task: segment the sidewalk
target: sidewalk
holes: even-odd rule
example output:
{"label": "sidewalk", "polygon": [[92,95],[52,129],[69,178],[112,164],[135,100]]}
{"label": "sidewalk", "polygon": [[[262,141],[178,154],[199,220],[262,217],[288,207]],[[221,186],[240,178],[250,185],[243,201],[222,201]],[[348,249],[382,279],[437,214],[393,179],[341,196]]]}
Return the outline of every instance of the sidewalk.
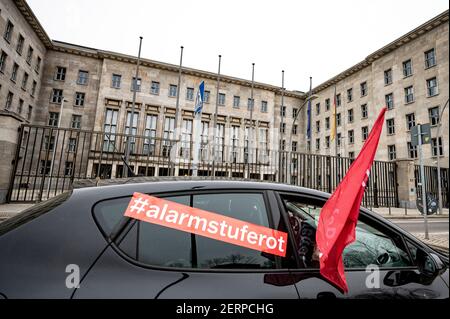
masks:
{"label": "sidewalk", "polygon": [[[388,219],[423,219],[423,215],[416,209],[406,209],[406,213],[404,208],[391,208],[389,213],[389,208],[385,207],[381,207],[379,208],[372,208],[372,212],[373,211]],[[438,218],[449,218],[449,209],[444,208],[441,216],[436,214],[427,217],[431,219]]]}
{"label": "sidewalk", "polygon": [[34,205],[35,204],[0,204],[0,221],[12,217]]}

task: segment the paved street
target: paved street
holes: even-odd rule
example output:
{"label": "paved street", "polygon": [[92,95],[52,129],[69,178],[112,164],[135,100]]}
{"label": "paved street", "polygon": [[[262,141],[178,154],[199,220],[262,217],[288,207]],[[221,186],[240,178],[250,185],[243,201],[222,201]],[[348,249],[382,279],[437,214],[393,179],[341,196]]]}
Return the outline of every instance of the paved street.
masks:
{"label": "paved street", "polygon": [[[424,233],[424,223],[423,219],[391,219],[391,221],[398,225],[402,228],[411,233]],[[429,233],[440,234],[447,234],[448,237],[449,229],[449,218],[440,218],[436,219],[428,220],[429,229]]]}

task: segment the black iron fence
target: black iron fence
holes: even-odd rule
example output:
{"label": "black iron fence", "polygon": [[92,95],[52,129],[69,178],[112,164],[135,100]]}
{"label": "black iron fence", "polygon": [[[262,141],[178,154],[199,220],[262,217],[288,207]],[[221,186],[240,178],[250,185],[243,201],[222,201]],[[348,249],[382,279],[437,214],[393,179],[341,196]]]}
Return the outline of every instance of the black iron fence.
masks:
{"label": "black iron fence", "polygon": [[[431,166],[424,166],[425,192],[430,193],[437,201],[439,197],[438,180],[438,172],[437,167]],[[441,168],[441,187],[442,203],[442,207],[449,208],[449,178],[450,168]],[[415,164],[415,183],[417,198],[420,199],[422,198],[422,189],[420,185],[421,181],[420,166]]]}
{"label": "black iron fence", "polygon": [[[11,202],[33,202],[45,200],[71,189],[74,180],[95,179],[110,179],[121,178],[127,170],[136,176],[210,176],[281,182],[320,190],[331,193],[345,175],[352,162],[349,158],[270,150],[263,143],[261,148],[252,149],[224,144],[224,139],[217,139],[215,146],[205,140],[200,144],[197,164],[194,163],[193,144],[191,136],[185,135],[178,144],[172,140],[153,137],[151,132],[143,136],[133,136],[131,140],[130,159],[124,170],[124,156],[127,145],[127,136],[123,134],[67,129],[30,125],[22,125],[7,199]],[[363,202],[365,207],[389,206],[393,207],[398,206],[396,163],[376,161],[374,165]]]}

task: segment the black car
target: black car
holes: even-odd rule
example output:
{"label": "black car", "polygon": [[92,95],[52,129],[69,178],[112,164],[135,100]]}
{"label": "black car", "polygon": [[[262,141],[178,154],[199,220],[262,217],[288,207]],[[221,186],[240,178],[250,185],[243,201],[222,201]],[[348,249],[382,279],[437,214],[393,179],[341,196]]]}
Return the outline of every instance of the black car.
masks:
{"label": "black car", "polygon": [[[34,206],[30,209],[0,224],[0,298],[171,298],[243,299],[292,298],[449,298],[448,255],[433,249],[395,225],[367,209],[362,208],[357,229],[357,241],[345,249],[344,256],[349,293],[343,294],[320,275],[314,243],[315,227],[320,210],[330,195],[318,191],[273,183],[209,180],[178,180],[141,182],[131,179],[116,185],[76,189]],[[123,217],[132,195],[135,191],[288,233],[287,257],[281,257],[161,226]]]}

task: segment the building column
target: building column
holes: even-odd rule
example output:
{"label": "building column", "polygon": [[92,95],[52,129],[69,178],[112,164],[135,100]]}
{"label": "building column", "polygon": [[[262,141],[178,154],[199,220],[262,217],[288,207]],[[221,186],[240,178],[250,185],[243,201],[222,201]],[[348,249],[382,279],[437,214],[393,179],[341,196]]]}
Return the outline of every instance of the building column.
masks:
{"label": "building column", "polygon": [[399,204],[400,207],[416,208],[416,198],[415,175],[415,164],[413,160],[405,159],[401,159],[396,161],[397,167],[397,188]]}
{"label": "building column", "polygon": [[7,198],[11,175],[14,168],[14,162],[20,131],[19,133],[19,128],[23,121],[23,119],[7,111],[0,111],[0,154],[2,154],[2,160],[0,164],[0,203],[5,203]]}

